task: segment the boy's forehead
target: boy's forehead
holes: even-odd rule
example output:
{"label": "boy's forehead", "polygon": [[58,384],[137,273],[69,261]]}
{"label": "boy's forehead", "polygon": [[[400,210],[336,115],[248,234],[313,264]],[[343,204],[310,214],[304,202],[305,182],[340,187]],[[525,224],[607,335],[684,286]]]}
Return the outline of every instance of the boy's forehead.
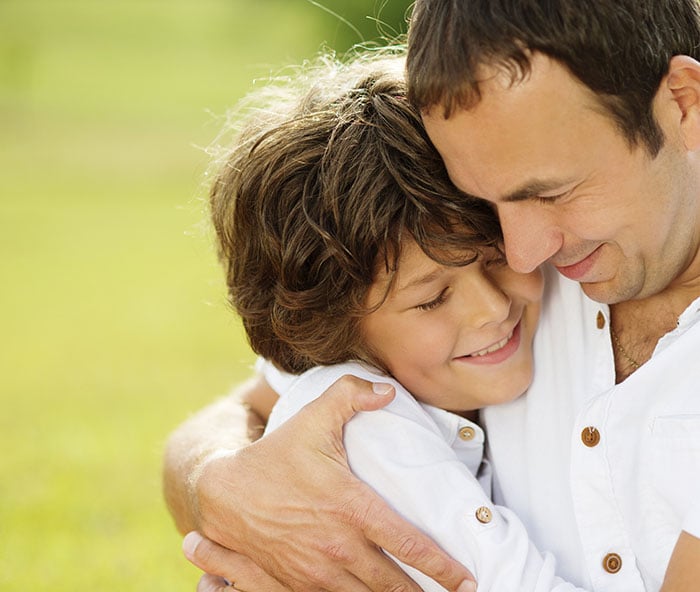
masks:
{"label": "boy's forehead", "polygon": [[382,263],[378,269],[372,286],[385,289],[390,288],[392,293],[403,291],[431,281],[435,279],[442,267],[435,261],[430,258],[412,238],[403,238],[401,242],[401,250],[399,256],[390,270]]}
{"label": "boy's forehead", "polygon": [[438,280],[444,273],[444,268],[426,257],[422,259],[412,257],[406,261],[403,267],[404,273],[398,276],[395,288],[395,293],[408,292],[430,284]]}

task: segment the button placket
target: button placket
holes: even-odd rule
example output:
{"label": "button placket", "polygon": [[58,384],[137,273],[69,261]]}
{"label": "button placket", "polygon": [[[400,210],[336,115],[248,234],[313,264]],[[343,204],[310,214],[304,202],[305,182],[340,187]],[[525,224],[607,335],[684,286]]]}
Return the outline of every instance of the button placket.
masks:
{"label": "button placket", "polygon": [[606,318],[603,312],[599,310],[596,316],[596,325],[597,329],[602,330],[606,325]]}
{"label": "button placket", "polygon": [[616,553],[609,553],[604,556],[603,561],[603,568],[607,573],[614,574],[618,573],[622,567],[622,558]]}
{"label": "button placket", "polygon": [[597,446],[599,444],[601,436],[599,430],[593,426],[587,426],[582,430],[581,435],[581,439],[584,445],[590,448]]}
{"label": "button placket", "polygon": [[591,402],[579,416],[576,426],[572,432],[571,469],[571,491],[578,524],[580,538],[593,587],[603,592],[613,592],[624,589],[644,589],[641,575],[634,566],[634,562],[623,569],[623,557],[630,557],[631,550],[624,525],[612,486],[604,442],[608,398],[601,397]]}

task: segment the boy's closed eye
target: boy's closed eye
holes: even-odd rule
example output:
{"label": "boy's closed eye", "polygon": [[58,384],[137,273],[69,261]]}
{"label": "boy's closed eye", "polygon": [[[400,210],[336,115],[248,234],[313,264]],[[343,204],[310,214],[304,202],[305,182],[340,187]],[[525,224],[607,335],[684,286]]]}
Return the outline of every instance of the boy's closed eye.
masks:
{"label": "boy's closed eye", "polygon": [[449,288],[444,288],[438,295],[437,297],[427,302],[418,305],[414,308],[424,311],[432,310],[436,308],[445,302],[447,297],[447,293]]}

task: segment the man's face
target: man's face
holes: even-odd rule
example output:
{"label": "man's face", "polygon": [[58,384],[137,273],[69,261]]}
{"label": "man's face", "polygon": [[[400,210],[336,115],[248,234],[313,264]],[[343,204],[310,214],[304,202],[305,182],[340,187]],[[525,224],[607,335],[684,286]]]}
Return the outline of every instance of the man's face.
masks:
{"label": "man's face", "polygon": [[484,68],[480,102],[472,109],[458,111],[446,120],[438,106],[422,116],[429,135],[442,156],[453,181],[461,190],[495,203],[502,224],[508,261],[514,270],[527,273],[548,260],[565,276],[580,282],[585,292],[595,300],[611,303],[652,296],[673,283],[697,280],[700,276],[700,185],[695,155],[686,151],[679,128],[681,113],[669,93],[658,92],[654,108],[667,142],[654,159],[643,145],[632,147],[597,103],[592,93],[557,62],[535,53],[529,78],[512,86],[498,70]]}

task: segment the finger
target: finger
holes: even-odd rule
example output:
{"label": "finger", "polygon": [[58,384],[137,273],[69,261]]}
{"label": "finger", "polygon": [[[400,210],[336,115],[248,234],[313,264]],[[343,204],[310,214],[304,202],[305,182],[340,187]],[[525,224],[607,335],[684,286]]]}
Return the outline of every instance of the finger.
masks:
{"label": "finger", "polygon": [[226,554],[228,550],[207,539],[195,531],[191,531],[183,538],[182,549],[183,553],[187,559],[197,567],[203,571],[220,576],[225,576],[227,572]]}
{"label": "finger", "polygon": [[[448,591],[465,592],[476,589],[472,584],[475,580],[473,574],[439,547],[431,538],[393,512],[379,496],[372,495],[371,499],[362,495],[362,507],[355,508],[353,515],[349,516],[349,522],[357,524],[371,541],[402,562],[417,569],[440,584]],[[383,590],[389,589],[381,584],[385,579],[379,575],[380,587],[372,589]],[[376,574],[367,574],[376,578]]]}
{"label": "finger", "polygon": [[394,397],[396,391],[390,383],[373,383],[351,375],[347,375],[340,378],[319,397],[301,410],[300,414],[310,415],[316,423],[320,423],[337,429],[359,411],[371,411],[386,406]]}
{"label": "finger", "polygon": [[201,570],[211,575],[223,577],[234,583],[237,590],[253,590],[257,592],[285,592],[289,590],[281,584],[276,579],[269,575],[250,559],[246,556],[228,549],[194,531],[187,534],[183,542],[183,551],[188,560]]}
{"label": "finger", "polygon": [[391,592],[399,590],[403,592],[421,592],[420,586],[394,561],[377,547],[370,544],[356,546],[363,549],[355,556],[354,562],[346,567],[352,570],[354,578],[361,582],[363,586],[374,592]]}
{"label": "finger", "polygon": [[205,574],[200,578],[195,592],[231,592],[232,588],[227,585],[226,580],[223,578],[209,574]]}
{"label": "finger", "polygon": [[343,439],[343,427],[358,411],[373,411],[386,405],[395,397],[395,388],[388,383],[373,383],[351,375],[345,375],[332,384],[321,396],[309,403],[285,424],[276,431],[280,434],[284,432],[300,433],[302,428],[309,436],[307,443],[326,460],[334,461],[347,468],[347,462]]}

